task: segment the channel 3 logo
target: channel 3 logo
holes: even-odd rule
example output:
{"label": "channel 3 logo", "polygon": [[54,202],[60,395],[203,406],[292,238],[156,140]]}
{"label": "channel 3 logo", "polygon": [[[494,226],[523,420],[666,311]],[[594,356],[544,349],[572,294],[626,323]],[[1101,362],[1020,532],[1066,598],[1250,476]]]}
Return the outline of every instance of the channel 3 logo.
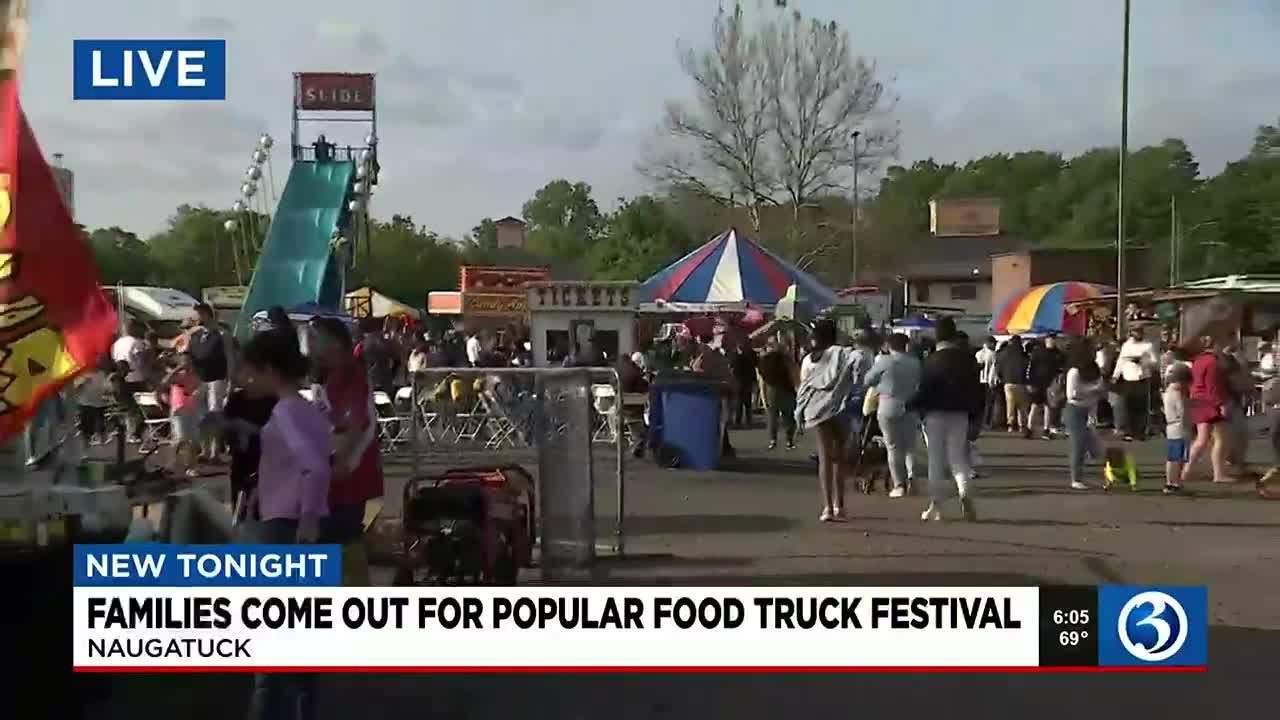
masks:
{"label": "channel 3 logo", "polygon": [[1099,589],[1099,665],[1147,666],[1152,665],[1185,666],[1201,666],[1207,664],[1207,589],[1202,587],[1146,587],[1104,586]]}

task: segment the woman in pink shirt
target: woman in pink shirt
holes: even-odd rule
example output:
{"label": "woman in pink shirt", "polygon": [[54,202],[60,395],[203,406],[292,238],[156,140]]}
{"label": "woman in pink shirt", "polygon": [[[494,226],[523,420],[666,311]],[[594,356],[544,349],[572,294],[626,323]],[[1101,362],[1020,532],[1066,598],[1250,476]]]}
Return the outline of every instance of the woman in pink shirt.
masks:
{"label": "woman in pink shirt", "polygon": [[[321,521],[327,516],[333,445],[331,424],[322,411],[299,395],[308,368],[292,333],[270,330],[256,335],[243,350],[243,366],[247,391],[257,397],[271,397],[277,400],[268,422],[261,430],[257,493],[257,506],[264,530],[261,542],[274,544],[311,543],[317,541]],[[249,713],[250,720],[311,720],[316,717],[314,675],[256,675]]]}

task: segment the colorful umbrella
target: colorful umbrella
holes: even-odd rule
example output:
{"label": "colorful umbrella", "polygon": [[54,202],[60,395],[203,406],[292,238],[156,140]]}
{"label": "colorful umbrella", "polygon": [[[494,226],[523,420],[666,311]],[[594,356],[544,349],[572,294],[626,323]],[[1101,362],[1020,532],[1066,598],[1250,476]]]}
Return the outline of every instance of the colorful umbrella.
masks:
{"label": "colorful umbrella", "polygon": [[1089,283],[1069,281],[1032,287],[1018,292],[1004,302],[998,311],[993,315],[990,327],[992,332],[997,335],[1028,333],[1044,334],[1048,333],[1083,334],[1086,326],[1086,314],[1082,312],[1071,312],[1070,303],[1097,297],[1109,292],[1109,288]]}

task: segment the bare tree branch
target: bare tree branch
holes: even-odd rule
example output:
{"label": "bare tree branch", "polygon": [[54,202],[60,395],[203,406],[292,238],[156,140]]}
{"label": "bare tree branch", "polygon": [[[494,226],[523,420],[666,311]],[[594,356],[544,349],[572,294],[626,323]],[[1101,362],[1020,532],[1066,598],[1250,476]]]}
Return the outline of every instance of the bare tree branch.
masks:
{"label": "bare tree branch", "polygon": [[797,268],[803,271],[807,271],[816,261],[839,249],[839,244],[836,242],[828,242],[798,256],[794,263]]}
{"label": "bare tree branch", "polygon": [[707,50],[680,49],[681,66],[695,85],[696,105],[691,108],[677,102],[668,103],[663,128],[668,138],[691,150],[674,164],[669,157],[652,165],[659,180],[683,182],[686,186],[704,189],[709,197],[744,202],[749,209],[755,230],[759,230],[759,207],[774,203],[774,184],[770,176],[768,99],[759,37],[748,30],[741,6],[736,6],[732,13],[719,12],[713,24],[713,46]]}
{"label": "bare tree branch", "polygon": [[[649,164],[646,173],[661,183],[682,185],[722,205],[746,205],[755,231],[760,232],[764,208],[783,206],[790,210],[789,238],[796,247],[804,233],[800,219],[802,208],[826,196],[845,193],[855,172],[852,132],[860,132],[856,173],[875,172],[897,152],[899,133],[893,118],[895,99],[873,62],[853,55],[847,33],[833,24],[804,19],[797,11],[747,27],[740,2],[730,12],[720,11],[713,25],[713,46],[700,51],[681,49],[681,65],[694,84],[696,100],[689,106],[676,102],[668,103],[662,127],[667,153]],[[787,3],[774,1],[775,7],[785,8]]]}
{"label": "bare tree branch", "polygon": [[769,27],[766,45],[771,119],[780,150],[777,177],[790,203],[799,206],[826,192],[846,187],[855,170],[852,132],[860,132],[857,156],[858,172],[876,171],[884,160],[897,155],[898,131],[891,118],[895,103],[874,62],[852,55],[847,33],[834,24],[805,19],[793,12],[789,22]]}

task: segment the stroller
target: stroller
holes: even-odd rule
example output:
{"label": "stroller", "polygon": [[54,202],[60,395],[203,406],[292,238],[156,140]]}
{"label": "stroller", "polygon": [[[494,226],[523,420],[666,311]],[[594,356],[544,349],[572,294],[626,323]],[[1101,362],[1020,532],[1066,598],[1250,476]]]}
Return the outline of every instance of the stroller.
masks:
{"label": "stroller", "polygon": [[848,447],[848,463],[858,491],[864,494],[875,494],[877,483],[882,484],[886,493],[890,490],[892,483],[888,467],[887,449],[876,415],[877,396],[873,388],[867,392],[860,410],[861,414],[851,425]]}

